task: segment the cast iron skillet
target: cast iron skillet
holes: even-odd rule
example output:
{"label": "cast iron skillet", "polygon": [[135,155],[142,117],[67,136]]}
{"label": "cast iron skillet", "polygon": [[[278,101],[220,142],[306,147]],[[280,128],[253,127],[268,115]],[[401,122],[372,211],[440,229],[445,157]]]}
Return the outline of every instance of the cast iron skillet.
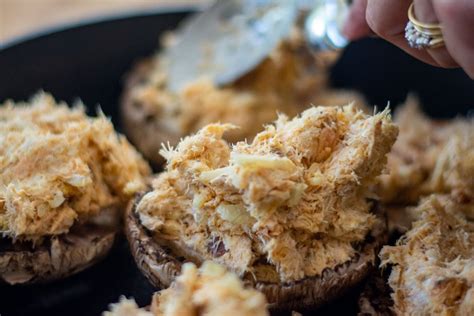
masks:
{"label": "cast iron skillet", "polygon": [[[26,99],[40,89],[51,92],[58,98],[70,102],[80,97],[89,107],[92,114],[96,107],[100,104],[104,112],[111,117],[116,127],[120,129],[117,107],[123,76],[137,58],[151,54],[157,47],[160,34],[175,27],[193,8],[183,8],[131,13],[125,16],[104,18],[45,32],[0,45],[0,103],[9,98],[19,100]],[[474,83],[460,70],[447,70],[437,69],[420,63],[389,44],[377,39],[367,39],[350,45],[333,69],[332,80],[335,86],[355,88],[363,92],[371,103],[383,108],[389,100],[393,106],[405,99],[408,90],[419,94],[427,112],[435,117],[451,117],[460,114],[468,114],[474,103]],[[149,302],[153,289],[136,269],[125,242],[121,240],[106,260],[90,269],[68,279],[51,284],[30,286],[0,286],[0,312],[1,316],[34,314],[47,315],[98,315],[105,310],[110,302],[116,302],[120,295],[133,296],[141,306]],[[350,314],[356,312],[356,290],[320,312],[324,314]]]}

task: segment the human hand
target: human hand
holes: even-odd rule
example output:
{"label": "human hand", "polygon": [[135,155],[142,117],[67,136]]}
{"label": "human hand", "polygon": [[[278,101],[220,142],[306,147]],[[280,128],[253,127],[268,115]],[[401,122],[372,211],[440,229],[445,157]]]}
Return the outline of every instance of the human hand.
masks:
{"label": "human hand", "polygon": [[[399,47],[411,55],[429,64],[447,68],[462,67],[469,76],[474,79],[474,0],[354,0],[343,31],[346,37],[352,41],[374,33]],[[407,11],[412,2],[414,2],[414,10],[416,18],[420,21],[426,23],[441,23],[445,46],[434,48],[430,48],[422,50],[410,47],[405,37],[405,27],[408,21]]]}

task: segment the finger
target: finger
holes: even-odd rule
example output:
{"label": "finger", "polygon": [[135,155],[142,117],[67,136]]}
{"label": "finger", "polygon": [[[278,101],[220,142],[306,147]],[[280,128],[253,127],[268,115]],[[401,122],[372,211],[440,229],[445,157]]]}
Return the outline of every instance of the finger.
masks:
{"label": "finger", "polygon": [[470,77],[474,79],[474,38],[473,34],[474,26],[474,1],[470,0],[433,0],[434,9],[441,22],[446,46],[451,55]]}
{"label": "finger", "polygon": [[412,1],[410,0],[368,0],[366,14],[366,19],[369,26],[377,35],[389,41],[413,56],[423,61],[432,65],[437,65],[437,64],[428,52],[410,47],[405,38],[405,27],[408,21],[407,11]]}
{"label": "finger", "polygon": [[[414,0],[414,11],[416,19],[421,22],[426,23],[439,23],[437,15],[434,8],[432,0]],[[443,67],[448,68],[459,67],[458,63],[453,59],[448,51],[445,46],[440,47],[427,49],[427,51],[437,64]]]}
{"label": "finger", "polygon": [[367,36],[371,34],[371,30],[367,23],[365,16],[366,16],[367,0],[354,0],[350,8],[350,10],[344,26],[343,31],[344,36],[350,40],[356,40]]}

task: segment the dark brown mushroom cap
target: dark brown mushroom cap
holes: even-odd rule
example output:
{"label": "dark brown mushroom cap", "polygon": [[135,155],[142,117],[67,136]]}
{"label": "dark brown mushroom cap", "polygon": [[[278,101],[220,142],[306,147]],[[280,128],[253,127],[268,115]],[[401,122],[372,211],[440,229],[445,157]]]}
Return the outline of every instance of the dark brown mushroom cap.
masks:
{"label": "dark brown mushroom cap", "polygon": [[52,237],[44,241],[41,245],[34,247],[32,243],[28,242],[20,242],[12,243],[11,240],[4,238],[0,241],[0,282],[5,282],[11,284],[21,284],[53,281],[54,280],[64,278],[83,270],[104,258],[111,248],[114,242],[116,231],[105,227],[89,224],[84,224],[73,229],[68,233],[63,235]]}
{"label": "dark brown mushroom cap", "polygon": [[[365,278],[373,267],[378,252],[387,239],[387,230],[386,221],[381,221],[380,226],[374,228],[366,241],[361,245],[360,250],[356,256],[350,260],[331,269],[327,269],[320,275],[303,279],[298,281],[286,283],[274,283],[257,281],[245,277],[246,282],[265,294],[270,304],[270,308],[276,310],[295,310],[312,309],[330,301],[341,295],[347,290],[359,283]],[[153,237],[151,232],[142,225],[136,213],[136,205],[140,198],[129,205],[125,220],[125,229],[132,253],[138,266],[142,272],[154,286],[161,288],[168,287],[174,279],[180,273],[182,264],[186,261],[192,261],[197,264],[196,260],[176,256],[169,247],[160,245]],[[383,215],[378,210],[377,214]]]}
{"label": "dark brown mushroom cap", "polygon": [[386,276],[380,275],[381,272],[376,269],[373,270],[366,283],[364,289],[359,298],[359,316],[394,316],[395,314],[392,309],[393,305],[393,302],[390,296],[391,290],[387,282]]}
{"label": "dark brown mushroom cap", "polygon": [[154,111],[154,107],[140,102],[135,101],[132,94],[135,87],[145,80],[153,69],[152,65],[153,61],[150,57],[139,62],[126,77],[124,89],[120,104],[122,123],[125,133],[130,140],[148,160],[152,162],[155,167],[159,167],[164,163],[164,159],[159,153],[162,143],[170,142],[171,143],[177,143],[182,135],[159,124],[156,118],[159,114]]}

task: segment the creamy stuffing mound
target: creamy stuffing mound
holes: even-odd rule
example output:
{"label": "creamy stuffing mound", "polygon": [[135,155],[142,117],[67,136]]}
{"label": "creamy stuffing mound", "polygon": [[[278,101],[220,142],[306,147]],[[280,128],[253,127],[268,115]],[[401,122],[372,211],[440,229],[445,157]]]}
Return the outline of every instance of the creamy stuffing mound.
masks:
{"label": "creamy stuffing mound", "polygon": [[156,293],[153,297],[151,306],[149,311],[138,307],[134,300],[122,298],[119,304],[111,304],[111,312],[105,312],[103,316],[194,316],[198,315],[217,316],[229,315],[242,316],[267,316],[265,295],[255,290],[245,288],[237,276],[226,271],[224,267],[211,262],[205,262],[199,270],[191,263],[183,264],[182,273],[169,288]]}
{"label": "creamy stuffing mound", "polygon": [[435,121],[425,116],[420,110],[416,100],[411,99],[396,114],[394,120],[399,124],[400,134],[388,158],[389,174],[381,176],[381,182],[378,190],[382,200],[387,203],[416,204],[419,198],[433,193],[446,194],[451,194],[452,198],[461,203],[474,203],[474,119],[459,118],[449,121]]}
{"label": "creamy stuffing mound", "polygon": [[369,116],[349,105],[344,107],[313,107],[290,121],[284,114],[255,137],[252,143],[240,142],[231,147],[222,137],[224,133],[237,127],[227,124],[214,124],[206,126],[196,134],[183,139],[175,149],[169,148],[161,151],[167,162],[166,171],[154,178],[152,191],[144,195],[137,206],[137,213],[142,224],[155,234],[155,240],[171,245],[176,250],[199,261],[213,260],[225,265],[241,276],[247,273],[254,276],[259,280],[287,282],[318,275],[326,268],[332,268],[351,259],[379,219],[371,211],[369,187],[386,166],[386,156],[397,137],[398,129],[391,121],[388,110]]}
{"label": "creamy stuffing mound", "polygon": [[[197,78],[178,93],[171,92],[167,87],[166,58],[162,53],[157,54],[151,62],[142,65],[145,76],[133,83],[129,92],[130,102],[140,107],[142,113],[132,111],[125,116],[138,115],[153,118],[153,122],[167,138],[172,144],[176,144],[181,137],[195,132],[206,125],[217,122],[231,123],[242,127],[228,132],[225,137],[232,142],[253,138],[263,125],[275,120],[279,111],[293,117],[313,104],[339,105],[357,99],[360,106],[364,106],[362,98],[357,93],[331,90],[327,82],[327,68],[322,61],[318,62],[305,46],[301,36],[296,35],[283,42],[255,69],[235,82],[223,87],[217,87],[207,78]],[[336,103],[342,99],[344,103]]]}
{"label": "creamy stuffing mound", "polygon": [[419,220],[414,223],[412,229],[401,238],[396,246],[385,246],[380,254],[383,266],[389,264],[394,265],[389,280],[389,284],[393,291],[392,297],[394,301],[395,312],[400,315],[474,315],[474,222],[468,221],[458,209],[458,204],[449,197],[433,195],[423,200],[417,208]]}
{"label": "creamy stuffing mound", "polygon": [[63,103],[57,103],[49,94],[41,93],[34,97],[30,103],[16,103],[8,101],[0,107],[0,233],[14,240],[19,239],[37,241],[43,237],[67,233],[75,223],[85,222],[105,209],[119,206],[127,201],[135,193],[146,188],[144,177],[151,173],[148,165],[123,136],[117,135],[111,123],[101,112],[97,118],[87,117],[83,106],[79,105],[72,108]]}

